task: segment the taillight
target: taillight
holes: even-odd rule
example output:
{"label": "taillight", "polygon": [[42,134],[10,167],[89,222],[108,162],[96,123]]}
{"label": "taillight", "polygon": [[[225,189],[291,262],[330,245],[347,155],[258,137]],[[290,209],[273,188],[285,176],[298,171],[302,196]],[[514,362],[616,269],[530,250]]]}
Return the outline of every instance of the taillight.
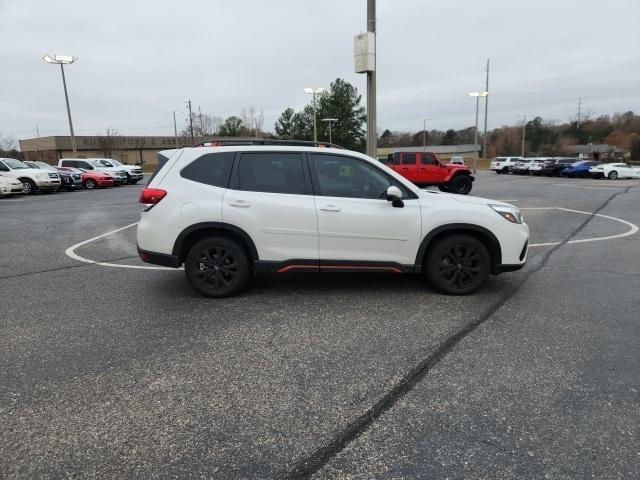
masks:
{"label": "taillight", "polygon": [[148,206],[146,210],[150,209],[150,208],[158,203],[167,195],[167,191],[160,189],[149,188],[145,188],[141,193],[139,199],[139,203],[144,204]]}

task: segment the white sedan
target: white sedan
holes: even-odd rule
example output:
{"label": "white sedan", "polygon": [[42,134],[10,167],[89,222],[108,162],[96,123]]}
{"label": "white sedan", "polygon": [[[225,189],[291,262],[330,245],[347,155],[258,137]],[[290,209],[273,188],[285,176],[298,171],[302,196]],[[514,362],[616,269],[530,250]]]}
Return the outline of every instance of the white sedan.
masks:
{"label": "white sedan", "polygon": [[10,196],[15,194],[19,194],[23,193],[23,186],[22,182],[8,176],[4,176],[0,174],[0,196]]}
{"label": "white sedan", "polygon": [[612,180],[619,178],[640,178],[640,167],[633,167],[624,163],[607,163],[609,164],[598,165],[590,168],[589,171],[594,178],[603,178],[605,177]]}

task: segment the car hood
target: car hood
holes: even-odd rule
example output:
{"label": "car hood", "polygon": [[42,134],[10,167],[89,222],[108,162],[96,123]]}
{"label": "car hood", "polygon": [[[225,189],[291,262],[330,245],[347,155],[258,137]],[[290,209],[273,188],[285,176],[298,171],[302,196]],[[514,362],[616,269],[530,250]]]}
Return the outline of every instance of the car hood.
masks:
{"label": "car hood", "polygon": [[519,208],[511,204],[501,201],[479,197],[466,195],[461,195],[441,192],[433,190],[422,190],[422,193],[427,199],[429,195],[436,195],[447,198],[449,200],[457,202],[466,204],[479,205],[502,205]]}

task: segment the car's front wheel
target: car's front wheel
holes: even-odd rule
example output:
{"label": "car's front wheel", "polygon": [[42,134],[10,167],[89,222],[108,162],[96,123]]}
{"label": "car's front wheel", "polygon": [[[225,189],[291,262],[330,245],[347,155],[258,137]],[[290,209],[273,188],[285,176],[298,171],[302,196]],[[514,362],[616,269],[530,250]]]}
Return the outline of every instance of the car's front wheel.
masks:
{"label": "car's front wheel", "polygon": [[96,187],[96,183],[95,180],[91,179],[87,179],[85,182],[85,188],[91,190],[95,188]]}
{"label": "car's front wheel", "polygon": [[485,246],[477,239],[471,236],[462,234],[457,234],[445,237],[437,242],[429,251],[426,258],[425,271],[427,279],[434,288],[446,294],[461,295],[473,293],[484,283],[491,270],[491,258]]}
{"label": "car's front wheel", "polygon": [[22,182],[23,186],[23,193],[27,195],[34,194],[37,192],[37,188],[34,182],[28,178],[24,178],[20,180]]}
{"label": "car's front wheel", "polygon": [[449,191],[457,194],[466,195],[471,192],[473,182],[469,176],[465,175],[459,175],[452,180],[449,186]]}
{"label": "car's front wheel", "polygon": [[192,287],[202,295],[213,298],[219,298],[231,296],[242,290],[246,285],[249,279],[249,258],[244,248],[236,242],[228,238],[215,236],[199,241],[189,250],[185,262],[185,273],[188,281]]}
{"label": "car's front wheel", "polygon": [[608,177],[609,179],[614,180],[618,178],[618,176],[619,176],[617,171],[614,170],[609,172]]}

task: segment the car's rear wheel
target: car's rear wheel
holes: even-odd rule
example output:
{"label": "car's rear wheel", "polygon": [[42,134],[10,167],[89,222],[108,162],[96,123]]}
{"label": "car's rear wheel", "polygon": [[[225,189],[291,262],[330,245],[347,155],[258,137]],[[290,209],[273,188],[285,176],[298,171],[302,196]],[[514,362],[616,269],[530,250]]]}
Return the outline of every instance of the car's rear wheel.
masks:
{"label": "car's rear wheel", "polygon": [[216,236],[199,241],[189,250],[185,262],[185,271],[187,279],[192,287],[202,295],[213,298],[219,298],[231,296],[242,290],[247,284],[249,277],[249,258],[244,248],[236,242],[225,237]]}
{"label": "car's rear wheel", "polygon": [[502,173],[506,175],[510,172],[509,171],[508,167],[504,167],[502,170]]}
{"label": "car's rear wheel", "polygon": [[449,191],[457,194],[466,195],[471,191],[473,182],[469,176],[465,175],[459,175],[453,179],[450,183],[449,187]]}
{"label": "car's rear wheel", "polygon": [[425,269],[427,279],[434,288],[444,293],[455,295],[463,295],[473,293],[484,283],[491,270],[491,258],[485,246],[477,239],[471,236],[462,234],[457,234],[442,238],[427,253]]}
{"label": "car's rear wheel", "polygon": [[618,178],[618,176],[619,176],[617,171],[613,170],[614,171],[609,172],[608,177],[609,179],[614,180]]}
{"label": "car's rear wheel", "polygon": [[502,174],[502,170],[499,170],[499,169],[495,171],[497,175],[498,174]]}
{"label": "car's rear wheel", "polygon": [[90,190],[95,188],[96,187],[96,183],[95,180],[91,179],[87,179],[85,182],[85,188],[89,189]]}

